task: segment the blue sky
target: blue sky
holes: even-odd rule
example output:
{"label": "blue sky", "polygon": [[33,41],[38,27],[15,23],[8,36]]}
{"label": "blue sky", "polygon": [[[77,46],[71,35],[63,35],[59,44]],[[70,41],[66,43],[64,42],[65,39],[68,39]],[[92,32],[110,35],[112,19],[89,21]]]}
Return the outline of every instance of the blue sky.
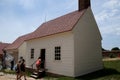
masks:
{"label": "blue sky", "polygon": [[[58,17],[68,13],[74,11],[78,9],[78,0],[62,0],[64,1],[58,0],[0,0],[0,37],[0,41],[3,42],[11,43],[18,37],[25,34],[29,33],[33,31],[37,28],[44,22]],[[103,48],[108,49],[110,49],[114,47],[120,47],[120,1],[118,0],[91,0],[91,5],[94,15],[103,38],[102,43]]]}

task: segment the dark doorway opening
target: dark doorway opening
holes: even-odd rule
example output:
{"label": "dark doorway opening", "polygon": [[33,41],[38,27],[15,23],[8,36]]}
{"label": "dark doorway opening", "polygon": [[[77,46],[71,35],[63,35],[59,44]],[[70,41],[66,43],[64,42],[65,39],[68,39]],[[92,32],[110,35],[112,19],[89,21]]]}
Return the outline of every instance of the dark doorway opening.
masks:
{"label": "dark doorway opening", "polygon": [[46,50],[45,49],[41,49],[40,51],[41,61],[41,68],[45,68],[45,56]]}

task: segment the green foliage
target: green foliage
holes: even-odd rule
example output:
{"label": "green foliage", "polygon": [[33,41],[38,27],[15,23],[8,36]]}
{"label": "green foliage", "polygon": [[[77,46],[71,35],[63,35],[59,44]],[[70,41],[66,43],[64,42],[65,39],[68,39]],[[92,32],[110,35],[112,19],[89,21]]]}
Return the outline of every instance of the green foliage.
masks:
{"label": "green foliage", "polygon": [[26,75],[30,77],[30,75],[33,73],[27,70],[26,71]]}
{"label": "green foliage", "polygon": [[108,51],[106,49],[102,48],[102,51]]}
{"label": "green foliage", "polygon": [[115,50],[120,50],[119,47],[115,47],[111,49],[112,51]]}
{"label": "green foliage", "polygon": [[111,53],[109,55],[110,58],[116,58],[117,56],[117,54]]}

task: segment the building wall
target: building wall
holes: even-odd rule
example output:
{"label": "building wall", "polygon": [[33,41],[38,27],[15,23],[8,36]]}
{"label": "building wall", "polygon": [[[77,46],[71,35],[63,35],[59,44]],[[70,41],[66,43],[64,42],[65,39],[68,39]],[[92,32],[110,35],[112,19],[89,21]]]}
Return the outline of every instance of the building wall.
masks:
{"label": "building wall", "polygon": [[[74,70],[74,51],[73,36],[72,32],[66,32],[58,34],[57,34],[41,38],[31,40],[27,42],[27,64],[28,66],[35,62],[35,61],[40,55],[40,49],[46,49],[46,51],[45,58],[46,56],[45,65],[46,69],[48,69],[48,72],[61,75],[69,76],[73,76]],[[55,46],[61,46],[61,59],[60,61],[56,61],[54,60],[55,54],[54,56],[55,52]],[[30,51],[33,47],[35,49],[34,58],[35,59],[31,59],[30,56]]]}
{"label": "building wall", "polygon": [[26,42],[25,42],[23,43],[22,44],[19,48],[18,58],[23,57],[25,60],[27,55],[26,54]]}
{"label": "building wall", "polygon": [[78,76],[91,72],[98,70],[103,68],[102,61],[101,43],[101,39],[102,39],[98,28],[94,18],[92,12],[90,8],[87,9],[87,10],[81,18],[78,23],[75,27],[73,31],[74,31],[74,38],[75,48],[74,46],[75,52],[75,61],[74,59],[75,63],[74,61],[75,68],[74,66],[75,71],[74,75],[75,77]]}

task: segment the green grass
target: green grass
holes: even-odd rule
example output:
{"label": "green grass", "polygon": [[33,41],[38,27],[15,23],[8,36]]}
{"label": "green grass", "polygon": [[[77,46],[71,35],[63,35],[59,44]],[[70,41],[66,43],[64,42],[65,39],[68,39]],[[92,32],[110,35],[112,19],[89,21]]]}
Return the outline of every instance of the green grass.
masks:
{"label": "green grass", "polygon": [[93,73],[82,76],[78,78],[78,80],[82,79],[83,80],[120,80],[120,60],[116,60],[118,61],[104,61],[104,69],[99,71],[97,71]]}
{"label": "green grass", "polygon": [[83,76],[81,76],[77,78],[63,77],[58,77],[60,78],[57,77],[56,79],[53,77],[49,79],[52,80],[120,80],[120,60],[117,61],[104,61],[104,69],[99,71],[94,72]]}
{"label": "green grass", "polygon": [[15,74],[15,71],[10,70],[6,69],[2,69],[1,71],[0,69],[0,72],[3,72],[7,74]]}
{"label": "green grass", "polygon": [[[16,74],[16,71],[7,69],[4,69],[0,70],[0,72],[3,72],[7,74]],[[26,75],[29,76],[32,74],[30,71],[26,71]]]}
{"label": "green grass", "polygon": [[88,74],[84,76],[78,78],[78,80],[80,79],[87,80],[120,80],[120,61],[118,60],[116,61],[104,61],[104,69],[90,74]]}

